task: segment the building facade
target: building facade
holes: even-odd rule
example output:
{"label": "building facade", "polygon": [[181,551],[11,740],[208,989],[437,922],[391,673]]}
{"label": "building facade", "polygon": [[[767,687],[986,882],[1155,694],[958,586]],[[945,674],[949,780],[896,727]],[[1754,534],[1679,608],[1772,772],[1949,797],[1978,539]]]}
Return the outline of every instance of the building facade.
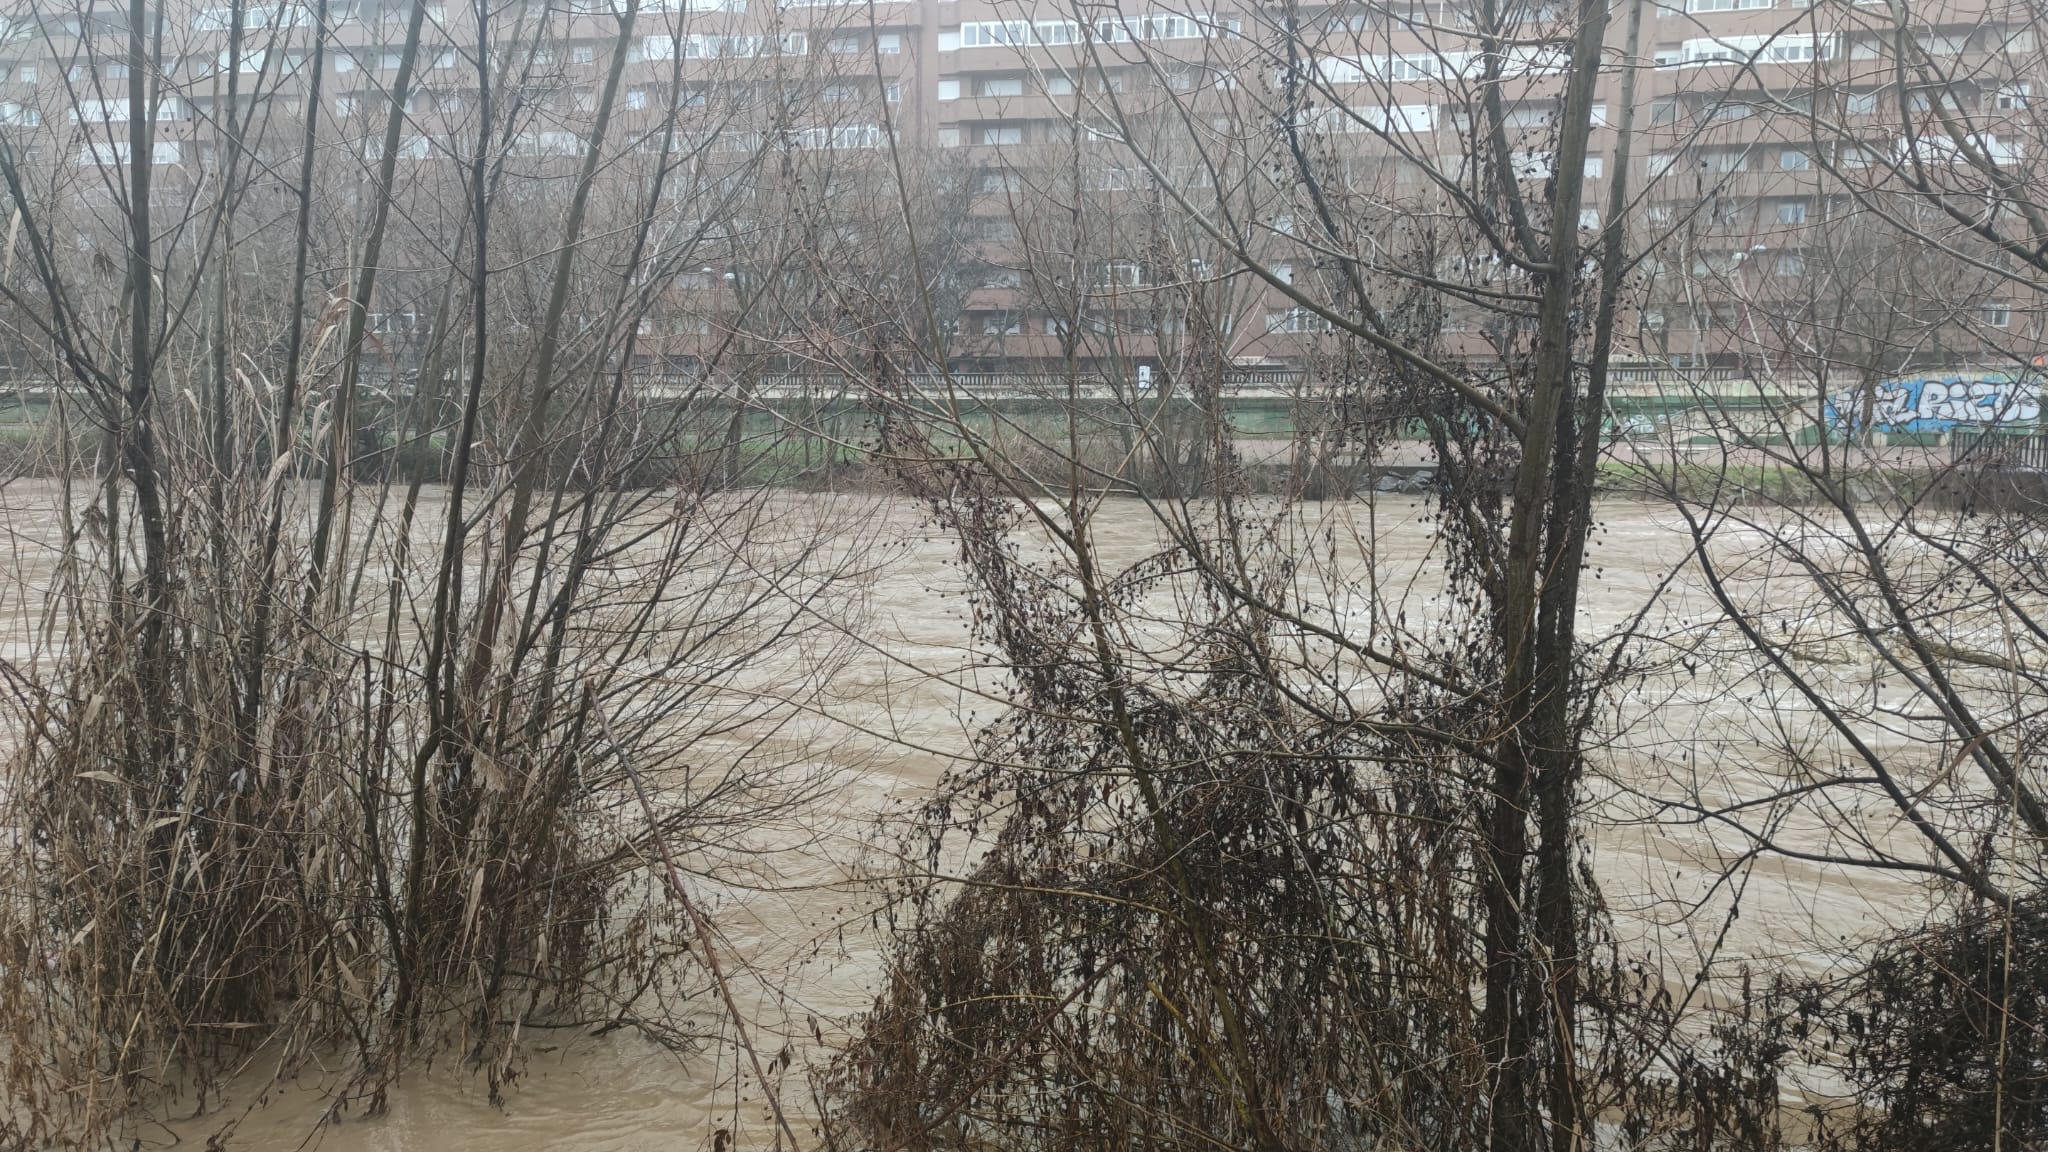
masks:
{"label": "building facade", "polygon": [[[135,67],[144,68],[148,139],[166,209],[204,217],[210,181],[233,152],[247,156],[252,186],[287,188],[311,138],[345,249],[351,186],[377,171],[395,91],[404,88],[396,158],[424,216],[452,206],[481,153],[539,197],[583,154],[612,67],[620,74],[606,142],[620,190],[643,188],[662,166],[687,161],[688,181],[658,209],[713,240],[651,288],[646,345],[668,362],[701,364],[750,320],[755,347],[783,346],[790,333],[760,319],[767,286],[808,258],[761,255],[768,218],[822,220],[850,259],[902,264],[893,233],[927,227],[945,271],[930,338],[956,370],[1170,372],[1191,348],[1236,370],[1315,369],[1342,360],[1335,324],[1303,299],[1330,300],[1337,266],[1365,267],[1374,304],[1399,311],[1421,285],[1465,286],[1438,297],[1418,322],[1448,354],[1487,358],[1515,341],[1515,271],[1498,263],[1460,215],[1492,182],[1512,180],[1539,203],[1563,180],[1584,190],[1582,231],[1622,228],[1642,258],[1631,284],[1629,357],[1669,365],[1770,371],[1816,343],[1874,370],[1974,361],[2038,340],[2036,302],[1974,263],[1968,220],[1929,221],[1941,258],[1907,257],[1887,214],[1924,210],[1894,197],[1901,175],[1967,192],[1988,170],[2031,189],[2039,111],[2030,102],[2042,55],[2022,6],[1994,3],[1918,7],[1906,25],[1887,8],[1862,3],[1686,0],[1612,11],[1590,154],[1580,172],[1555,163],[1564,46],[1574,14],[1552,3],[1514,6],[1483,36],[1467,2],[1239,10],[942,0],[762,4],[762,0],[660,0],[637,10],[630,33],[596,0],[489,10],[437,2],[420,9],[421,38],[407,66],[404,2],[294,0],[148,12],[142,54],[131,50],[126,14],[97,6],[38,10],[11,19],[0,42],[0,127],[53,212],[74,212],[80,250],[120,241],[118,175],[134,152],[131,91]],[[395,279],[371,326],[400,343],[433,323],[430,296]],[[1368,224],[1334,251],[1316,205],[1337,204]],[[1608,191],[1626,166],[1630,189],[1616,218]]]}

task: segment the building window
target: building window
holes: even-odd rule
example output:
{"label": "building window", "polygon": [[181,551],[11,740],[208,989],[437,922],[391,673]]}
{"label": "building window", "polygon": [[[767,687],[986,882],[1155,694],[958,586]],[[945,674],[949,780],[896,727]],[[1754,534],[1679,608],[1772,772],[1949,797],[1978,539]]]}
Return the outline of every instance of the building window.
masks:
{"label": "building window", "polygon": [[1009,126],[991,125],[983,127],[980,131],[980,143],[984,145],[1004,146],[1009,145],[1020,145],[1023,141],[1023,130],[1021,126]]}
{"label": "building window", "polygon": [[1294,281],[1294,269],[1291,263],[1282,262],[1271,265],[1270,270],[1275,280],[1282,284],[1292,285]]}
{"label": "building window", "polygon": [[1142,173],[1135,173],[1128,169],[1116,166],[1091,166],[1083,171],[1081,178],[1082,187],[1090,191],[1111,192],[1127,191],[1133,188],[1148,186]]}
{"label": "building window", "polygon": [[965,48],[997,46],[1023,47],[1032,43],[1033,39],[1029,23],[1024,21],[982,21],[963,24],[960,29],[960,43]]}
{"label": "building window", "polygon": [[937,99],[941,101],[949,101],[958,100],[961,96],[961,81],[956,79],[946,80],[937,81]]}
{"label": "building window", "polygon": [[[82,147],[76,162],[79,167],[125,165],[131,156],[130,145],[128,141],[99,141],[88,143]],[[174,141],[160,141],[152,144],[151,161],[153,165],[177,164],[181,162],[181,145]]]}
{"label": "building window", "polygon": [[1545,151],[1512,152],[1510,162],[1515,178],[1519,180],[1540,180],[1547,179],[1554,173],[1556,166],[1556,157],[1554,153]]}
{"label": "building window", "polygon": [[1273,311],[1265,314],[1265,330],[1269,333],[1290,333],[1327,332],[1333,330],[1330,322],[1320,315],[1306,308],[1297,307],[1281,311]]}
{"label": "building window", "polygon": [[1809,169],[1811,165],[1810,157],[1803,151],[1787,149],[1781,152],[1779,158],[1779,166],[1782,171],[1796,171]]}
{"label": "building window", "polygon": [[1999,303],[1984,305],[1980,310],[1980,317],[1983,324],[1990,327],[2003,329],[2009,327],[2011,318],[2010,305]]}
{"label": "building window", "polygon": [[1039,45],[1054,46],[1077,43],[1080,39],[1079,25],[1070,21],[1054,20],[1038,22],[1033,29]]}
{"label": "building window", "polygon": [[895,33],[884,33],[876,36],[876,49],[879,54],[885,55],[900,54],[902,50],[902,35]]}
{"label": "building window", "polygon": [[129,118],[129,107],[125,99],[78,99],[69,113],[69,119],[74,122],[101,123],[113,123],[126,122]]}
{"label": "building window", "polygon": [[[246,50],[240,61],[238,70],[243,73],[259,73],[265,69],[269,54],[265,49]],[[295,51],[280,54],[276,63],[280,71],[287,74],[297,71],[302,62],[302,54]],[[228,51],[223,49],[219,57],[219,67],[224,70],[229,67]]]}
{"label": "building window", "polygon": [[1790,225],[1806,224],[1808,217],[1808,203],[1803,200],[1779,203],[1775,212],[1780,223]]}
{"label": "building window", "polygon": [[1583,177],[1588,180],[1598,180],[1604,176],[1604,157],[1596,156],[1590,156],[1585,159]]}
{"label": "building window", "polygon": [[371,331],[384,335],[404,335],[421,331],[427,326],[422,324],[422,314],[415,309],[371,312],[368,318],[368,325]]}
{"label": "building window", "polygon": [[2030,85],[2022,83],[2005,86],[1997,91],[1995,105],[1998,110],[2027,110],[2030,93]]}
{"label": "building window", "polygon": [[999,77],[977,80],[977,95],[984,97],[1017,97],[1023,95],[1023,80],[1019,77]]}
{"label": "building window", "polygon": [[1781,253],[1776,258],[1774,271],[1777,276],[1784,277],[1797,277],[1804,274],[1804,265],[1803,256],[1797,253]]}
{"label": "building window", "polygon": [[1688,65],[1703,65],[1752,62],[1770,64],[1806,63],[1834,58],[1836,41],[1834,33],[1774,34],[1695,38],[1682,43],[1673,62]]}
{"label": "building window", "polygon": [[1141,287],[1144,283],[1144,269],[1139,262],[1127,260],[1112,260],[1104,266],[1101,284],[1107,287]]}

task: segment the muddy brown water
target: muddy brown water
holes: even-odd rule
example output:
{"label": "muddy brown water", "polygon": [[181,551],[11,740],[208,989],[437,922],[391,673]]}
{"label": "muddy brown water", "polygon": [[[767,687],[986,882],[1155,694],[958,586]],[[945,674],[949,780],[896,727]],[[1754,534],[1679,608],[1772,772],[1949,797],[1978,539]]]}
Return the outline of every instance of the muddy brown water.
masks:
{"label": "muddy brown water", "polygon": [[[797,1058],[782,1094],[798,1114],[810,1103],[801,1072],[868,1002],[881,957],[860,878],[887,867],[882,829],[925,791],[997,706],[1000,681],[976,659],[950,543],[910,502],[864,496],[846,506],[848,530],[885,546],[854,659],[838,676],[827,713],[838,731],[819,755],[838,776],[801,833],[739,885],[704,885],[698,897],[720,927],[758,1048],[770,1055],[788,1045]],[[444,1152],[572,1149],[602,1152],[712,1148],[723,1129],[749,1147],[776,1143],[758,1087],[737,1076],[728,1029],[705,998],[703,1050],[679,1057],[633,1035],[529,1034],[530,1060],[503,1108],[488,1105],[478,1080],[442,1066],[413,1073],[396,1088],[385,1116],[320,1125],[327,1083],[315,1068],[293,1083],[263,1087],[258,1067],[222,1112],[136,1130],[142,1146],[203,1146],[226,1126],[225,1147]],[[1708,675],[1659,685],[1610,723],[1626,734],[1599,754],[1599,822],[1593,837],[1595,867],[1625,939],[1655,939],[1667,949],[1682,981],[1720,929],[1730,890],[1706,882],[1746,846],[1725,828],[1652,820],[1660,791],[1734,794],[1772,779],[1771,750],[1751,726],[1745,687]],[[1909,879],[1767,860],[1749,872],[1727,948],[1761,964],[1821,966],[1882,925],[1916,922],[1929,896]],[[1418,620],[1448,612],[1428,507],[1416,498],[1384,496],[1373,501],[1311,506],[1293,538],[1321,541],[1327,560],[1307,568],[1328,575],[1343,618],[1366,627],[1375,612]],[[1710,605],[1687,570],[1689,539],[1666,510],[1612,502],[1600,508],[1583,626],[1591,636],[1617,629],[1654,599],[1644,629],[1679,644],[1708,626]],[[53,492],[15,484],[0,499],[14,584],[0,603],[0,623],[23,629],[34,619],[36,572],[46,571]],[[1131,561],[1156,549],[1161,535],[1143,505],[1111,503],[1095,519],[1098,545],[1108,562]]]}

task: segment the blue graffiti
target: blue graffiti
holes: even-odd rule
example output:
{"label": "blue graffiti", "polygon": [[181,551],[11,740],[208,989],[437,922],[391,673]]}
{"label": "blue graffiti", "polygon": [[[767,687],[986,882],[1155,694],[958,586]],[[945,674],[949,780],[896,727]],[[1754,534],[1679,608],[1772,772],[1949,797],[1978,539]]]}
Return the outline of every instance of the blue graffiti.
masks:
{"label": "blue graffiti", "polygon": [[1859,388],[1834,393],[1827,402],[1828,421],[1837,428],[1870,428],[1900,431],[1943,431],[1961,424],[2004,424],[2037,421],[2041,414],[2040,378],[2035,376],[2013,377],[2000,375],[1975,378],[1923,378],[1881,382],[1869,391]]}

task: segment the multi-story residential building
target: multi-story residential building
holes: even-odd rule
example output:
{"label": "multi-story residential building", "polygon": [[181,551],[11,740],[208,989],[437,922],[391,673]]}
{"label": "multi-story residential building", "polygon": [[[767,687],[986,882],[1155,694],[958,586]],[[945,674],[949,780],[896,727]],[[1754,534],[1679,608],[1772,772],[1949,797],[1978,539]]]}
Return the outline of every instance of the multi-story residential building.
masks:
{"label": "multi-story residential building", "polygon": [[[779,209],[758,199],[809,187],[821,215],[850,211],[851,189],[913,179],[952,188],[955,218],[912,223],[953,230],[954,293],[944,300],[944,355],[958,368],[1041,370],[1084,363],[1137,376],[1195,344],[1237,366],[1317,364],[1332,325],[1288,288],[1319,298],[1334,261],[1362,262],[1391,300],[1428,278],[1489,283],[1488,253],[1457,225],[1462,195],[1494,180],[1583,182],[1582,229],[1626,227],[1644,255],[1633,301],[1638,355],[1683,364],[1749,365],[1825,331],[1886,364],[1982,358],[1986,344],[2035,337],[2035,303],[1961,259],[1904,268],[1877,201],[1901,166],[1958,167],[1943,115],[1961,116],[1985,155],[2017,172],[2036,158],[2031,88],[2041,57],[2026,10],[2002,2],[1917,11],[1902,29],[1877,5],[1786,0],[1645,0],[1632,56],[1626,3],[1614,11],[1589,156],[1581,172],[1554,170],[1565,10],[1525,4],[1510,15],[1511,43],[1488,57],[1467,0],[1286,9],[917,0],[871,4],[654,0],[622,41],[617,14],[587,1],[501,11],[480,36],[471,7],[429,3],[407,91],[398,162],[444,207],[480,145],[545,189],[547,170],[581,154],[611,64],[624,52],[610,138],[620,172],[644,177],[657,156],[688,153],[695,164],[683,213],[702,220],[704,202],[749,221]],[[289,1],[232,7],[154,9],[147,58],[162,193],[196,198],[234,136],[262,178],[288,185],[317,59],[321,147],[347,154],[339,182],[362,181],[381,144],[413,7],[405,3]],[[124,12],[76,5],[16,17],[0,45],[0,129],[44,165],[46,187],[109,210],[120,194],[108,172],[128,158],[130,53]],[[728,338],[763,271],[746,227],[727,227],[718,256],[673,269],[647,326],[688,362]],[[1465,356],[1497,355],[1516,318],[1456,294],[1426,317],[1444,347]],[[1308,170],[1332,182],[1317,191],[1377,220],[1371,252],[1334,252],[1300,187]],[[395,286],[372,328],[393,341],[430,322],[431,302]],[[881,237],[902,218],[896,197],[868,197],[869,230],[853,250],[890,261]],[[1623,220],[1606,219],[1626,124],[1631,190]]]}
{"label": "multi-story residential building", "polygon": [[[1892,11],[1865,4],[1798,6],[1746,0],[1685,0],[1684,10],[1661,7],[1645,27],[1655,65],[1643,90],[1639,182],[1648,189],[1638,229],[1655,254],[1646,262],[1647,298],[1640,317],[1644,350],[1662,356],[1725,361],[1805,350],[1866,371],[2003,358],[2042,339],[2038,306],[1995,269],[1976,266],[1986,254],[1963,221],[1933,219],[1927,198],[1896,195],[1908,177],[1985,200],[1991,183],[2026,188],[2042,137],[2028,95],[2041,66],[2032,14],[2021,6],[1994,4],[1914,5],[1902,26]],[[1902,218],[1925,217],[1921,231],[1939,244],[1905,242]],[[1980,167],[1961,155],[1966,147],[1990,163]]]}
{"label": "multi-story residential building", "polygon": [[[958,147],[989,166],[1045,167],[1050,146],[1093,135],[1100,141],[1084,186],[1171,207],[1152,183],[1202,176],[1220,154],[1286,164],[1285,122],[1306,126],[1332,179],[1389,214],[1387,261],[1434,259],[1456,280],[1488,252],[1418,248],[1412,218],[1458,214],[1457,191],[1483,187],[1492,153],[1482,102],[1496,95],[1513,178],[1534,188],[1561,179],[1583,182],[1582,229],[1605,228],[1626,124],[1630,190],[1621,222],[1644,257],[1634,299],[1635,353],[1650,361],[1771,372],[1802,348],[1874,371],[2005,358],[2039,340],[2038,307],[2000,276],[1974,273],[1967,227],[1934,227],[1939,244],[1903,244],[1891,214],[1927,210],[1888,199],[1902,168],[1925,165],[1937,185],[1968,186],[1982,175],[1961,162],[1940,117],[1951,112],[1985,155],[2022,184],[2042,138],[2029,95],[2041,62],[2030,11],[1983,3],[1917,10],[1903,29],[1871,5],[1729,0],[1646,1],[1632,52],[1625,4],[1617,7],[1608,36],[1613,69],[1600,80],[1590,152],[1581,172],[1554,171],[1565,26],[1555,5],[1507,10],[1519,36],[1489,73],[1468,4],[1333,6],[1296,14],[1291,29],[1272,11],[1115,15],[1088,28],[1011,4],[964,1],[938,26],[937,147]],[[1329,323],[1276,288],[1256,283],[1239,303],[1230,349],[1238,360],[1301,362]],[[1056,317],[1034,313],[1028,291],[970,297],[967,332],[985,336],[984,364],[1044,359]],[[1283,187],[1299,173],[1274,180],[1271,212],[1255,227],[1280,282],[1327,268],[1334,256],[1307,209]],[[1125,313],[1139,289],[1187,276],[1112,245],[1103,254],[1101,285]],[[1483,357],[1499,349],[1501,313],[1453,302],[1439,319],[1447,345]],[[1621,115],[1628,61],[1633,60],[1633,115]],[[1134,349],[1158,334],[1136,325]]]}

